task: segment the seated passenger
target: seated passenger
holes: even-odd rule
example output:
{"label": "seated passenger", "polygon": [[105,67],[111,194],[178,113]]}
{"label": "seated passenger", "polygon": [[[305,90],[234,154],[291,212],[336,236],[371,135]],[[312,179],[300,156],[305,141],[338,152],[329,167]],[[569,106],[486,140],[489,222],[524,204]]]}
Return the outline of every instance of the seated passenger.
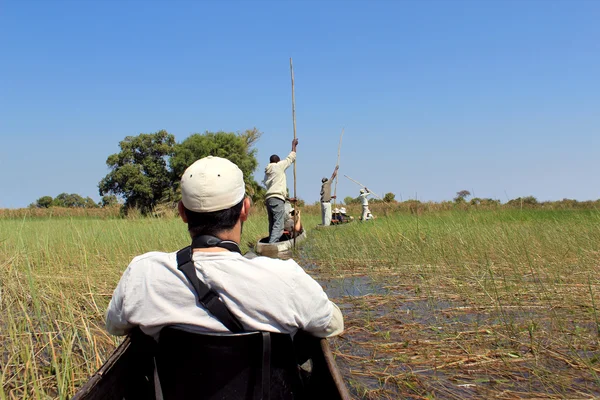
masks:
{"label": "seated passenger", "polygon": [[340,219],[342,223],[345,223],[350,221],[350,218],[347,214],[346,209],[345,207],[341,207],[340,210],[340,214],[341,218]]}
{"label": "seated passenger", "polygon": [[[297,214],[295,208],[290,208],[286,215],[286,219],[284,225],[284,233],[281,238],[281,241],[289,240],[300,235],[303,231],[301,220],[300,210],[297,210]],[[296,215],[296,222],[294,226],[294,215]]]}
{"label": "seated passenger", "polygon": [[342,222],[342,219],[339,208],[335,208],[333,211],[332,216],[332,221],[331,219],[332,224],[337,224]]}
{"label": "seated passenger", "polygon": [[[234,163],[222,158],[209,156],[193,163],[184,173],[181,180],[182,199],[178,206],[180,217],[187,227],[193,242],[191,257],[195,275],[219,296],[215,301],[221,301],[246,331],[263,331],[293,334],[301,330],[318,337],[326,337],[341,334],[344,328],[342,315],[338,307],[328,299],[320,284],[312,278],[293,260],[281,260],[264,257],[244,258],[239,248],[243,223],[247,220],[250,210],[250,199],[246,197],[243,173]],[[163,326],[173,326],[192,332],[229,332],[225,325],[199,304],[193,286],[178,267],[177,252],[165,252],[153,251],[134,258],[125,271],[113,294],[106,315],[106,330],[113,335],[126,335],[135,327],[157,340]]]}

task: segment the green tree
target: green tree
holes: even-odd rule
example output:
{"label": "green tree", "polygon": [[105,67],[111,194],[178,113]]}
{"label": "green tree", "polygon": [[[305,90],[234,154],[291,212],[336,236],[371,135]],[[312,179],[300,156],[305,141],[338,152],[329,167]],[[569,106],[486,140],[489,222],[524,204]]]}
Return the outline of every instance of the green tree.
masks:
{"label": "green tree", "polygon": [[360,201],[358,198],[354,198],[350,196],[346,196],[343,201],[345,205],[357,204],[361,202]]}
{"label": "green tree", "polygon": [[35,206],[39,208],[48,208],[52,205],[53,199],[51,196],[43,196],[36,200]]}
{"label": "green tree", "polygon": [[85,198],[84,201],[83,207],[88,208],[97,208],[100,206],[89,196]]}
{"label": "green tree", "polygon": [[52,206],[70,208],[85,207],[86,203],[85,199],[81,195],[76,194],[61,193],[52,200]]}
{"label": "green tree", "polygon": [[389,192],[384,195],[383,200],[385,202],[391,203],[395,202],[395,195],[393,193]]}
{"label": "green tree", "polygon": [[112,207],[118,205],[118,200],[116,196],[114,195],[104,195],[101,200],[100,203],[101,207]]}
{"label": "green tree", "polygon": [[173,155],[173,150],[175,143],[175,137],[164,130],[148,134],[143,133],[137,136],[129,136],[119,143],[120,152],[109,156],[106,162],[111,171],[99,182],[99,192],[101,196],[109,194],[122,196],[125,200],[125,208],[138,208],[143,214],[151,211],[164,197],[169,195],[172,184],[172,175],[167,167],[167,158]]}
{"label": "green tree", "polygon": [[537,199],[533,196],[528,196],[524,197],[519,197],[515,199],[512,199],[507,202],[507,205],[512,206],[524,206],[522,205],[531,206],[537,206],[539,203]]}
{"label": "green tree", "polygon": [[462,190],[458,192],[457,191],[457,195],[454,199],[455,202],[458,203],[463,203],[467,200],[465,199],[471,195],[472,194],[468,191],[466,190]]}
{"label": "green tree", "polygon": [[225,158],[236,164],[243,172],[247,193],[255,200],[260,200],[260,196],[264,196],[259,185],[255,182],[253,174],[258,164],[256,157],[257,150],[252,147],[259,139],[262,133],[254,128],[241,133],[225,132],[221,131],[214,133],[208,131],[202,134],[197,133],[193,134],[174,147],[173,155],[169,161],[172,173],[173,182],[178,182],[186,168],[198,159],[208,156],[215,156]]}

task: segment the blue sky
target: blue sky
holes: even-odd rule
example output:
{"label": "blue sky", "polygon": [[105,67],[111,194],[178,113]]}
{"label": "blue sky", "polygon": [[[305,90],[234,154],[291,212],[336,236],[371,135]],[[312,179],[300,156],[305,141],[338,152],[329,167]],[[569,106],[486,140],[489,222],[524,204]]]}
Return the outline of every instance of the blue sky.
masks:
{"label": "blue sky", "polygon": [[[125,136],[167,129],[179,142],[192,133],[218,130],[239,131],[256,126],[264,133],[257,147],[260,165],[254,176],[260,180],[270,154],[286,155],[293,137],[289,57],[294,60],[298,144],[298,196],[312,202],[318,199],[321,177],[330,175],[336,163],[339,134],[346,127],[339,170],[379,193],[394,192],[398,199],[445,200],[464,188],[479,197],[508,198],[531,195],[543,200],[600,198],[597,175],[600,168],[600,2],[594,1],[253,1],[5,1],[0,2],[0,207],[23,207],[43,196],[68,192],[99,199],[97,184],[108,171],[105,162]],[[357,196],[359,187],[342,176],[338,185],[338,197]]]}

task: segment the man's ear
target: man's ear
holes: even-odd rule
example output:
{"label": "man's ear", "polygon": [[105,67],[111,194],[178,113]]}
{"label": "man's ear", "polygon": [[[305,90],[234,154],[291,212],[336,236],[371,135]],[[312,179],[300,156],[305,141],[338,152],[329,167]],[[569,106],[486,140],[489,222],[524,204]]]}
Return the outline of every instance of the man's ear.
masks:
{"label": "man's ear", "polygon": [[240,215],[240,219],[242,222],[246,221],[249,215],[251,206],[249,197],[245,197],[243,201],[243,204]]}
{"label": "man's ear", "polygon": [[178,206],[178,211],[180,216],[184,223],[188,223],[187,216],[185,213],[185,208],[182,202],[183,201],[179,201]]}

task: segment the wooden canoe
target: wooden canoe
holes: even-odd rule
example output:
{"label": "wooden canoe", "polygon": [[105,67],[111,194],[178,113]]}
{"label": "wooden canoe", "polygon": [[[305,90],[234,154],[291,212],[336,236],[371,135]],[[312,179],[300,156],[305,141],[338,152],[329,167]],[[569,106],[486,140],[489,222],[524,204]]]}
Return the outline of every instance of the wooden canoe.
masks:
{"label": "wooden canoe", "polygon": [[[105,363],[78,391],[72,399],[77,400],[93,400],[97,399],[114,400],[153,400],[157,398],[154,383],[154,361],[145,347],[149,345],[146,339],[140,339],[140,334],[126,337]],[[348,400],[352,398],[349,393],[333,356],[327,340],[304,335],[302,350],[309,353],[312,364],[312,376],[304,385],[302,397],[294,395],[294,399],[303,398],[309,399],[320,398],[335,400]],[[196,381],[193,386],[198,388],[195,398],[202,398],[203,381]]]}
{"label": "wooden canoe", "polygon": [[[270,257],[277,258],[283,255],[287,255],[291,256],[291,252],[294,246],[294,239],[287,240],[274,243],[268,243],[268,236],[259,240],[255,247],[255,251],[258,255]],[[304,229],[300,235],[296,237],[296,246],[304,241],[307,237],[306,229]]]}
{"label": "wooden canoe", "polygon": [[329,225],[324,225],[320,224],[315,226],[315,229],[320,230],[326,230],[330,228],[344,226],[346,226],[355,221],[353,220],[349,220],[344,222],[333,223]]}

